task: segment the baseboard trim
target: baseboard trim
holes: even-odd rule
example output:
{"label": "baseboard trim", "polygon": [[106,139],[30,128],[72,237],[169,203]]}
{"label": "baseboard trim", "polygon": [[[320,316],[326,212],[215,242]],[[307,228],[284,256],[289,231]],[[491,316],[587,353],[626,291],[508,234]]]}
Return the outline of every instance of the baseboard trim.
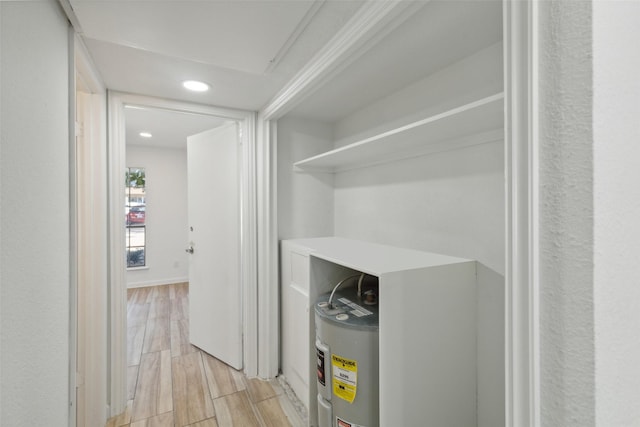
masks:
{"label": "baseboard trim", "polygon": [[127,283],[127,289],[136,288],[149,287],[153,286],[166,285],[180,283],[188,282],[188,277],[184,276],[186,277],[181,277],[165,279],[161,280],[152,280],[148,281]]}

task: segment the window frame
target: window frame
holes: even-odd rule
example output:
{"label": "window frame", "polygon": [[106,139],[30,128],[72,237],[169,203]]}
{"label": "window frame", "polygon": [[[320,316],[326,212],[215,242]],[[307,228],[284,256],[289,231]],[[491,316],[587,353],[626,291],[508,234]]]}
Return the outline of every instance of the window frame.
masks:
{"label": "window frame", "polygon": [[[126,266],[127,270],[144,268],[148,267],[146,262],[147,260],[146,225],[146,171],[144,167],[126,167],[125,176],[125,244]],[[144,217],[141,223],[132,224],[130,221],[130,215],[131,209],[140,207],[144,208]],[[141,231],[142,237],[142,244],[132,244],[132,230]],[[141,262],[133,258],[132,255],[134,249],[136,254],[141,253]],[[141,189],[141,194],[132,195],[132,189]]]}

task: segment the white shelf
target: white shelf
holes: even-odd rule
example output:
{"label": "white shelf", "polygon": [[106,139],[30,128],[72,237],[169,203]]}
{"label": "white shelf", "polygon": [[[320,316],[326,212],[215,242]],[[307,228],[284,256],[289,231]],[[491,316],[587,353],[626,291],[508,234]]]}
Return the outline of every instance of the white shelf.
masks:
{"label": "white shelf", "polygon": [[294,164],[294,170],[300,172],[323,172],[334,173],[414,157],[495,141],[503,137],[503,105],[504,93],[498,93],[433,116],[428,117],[337,149],[299,161]]}
{"label": "white shelf", "polygon": [[320,238],[298,239],[290,241],[309,249],[309,254],[371,275],[378,276],[401,271],[467,262],[471,260],[456,257],[367,242],[337,237],[322,237]]}

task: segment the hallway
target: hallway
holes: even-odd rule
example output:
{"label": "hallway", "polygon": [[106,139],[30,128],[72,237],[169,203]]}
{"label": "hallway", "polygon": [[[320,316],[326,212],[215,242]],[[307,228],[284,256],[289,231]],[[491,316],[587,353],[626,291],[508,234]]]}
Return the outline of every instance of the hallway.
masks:
{"label": "hallway", "polygon": [[287,426],[299,426],[303,423],[277,381],[264,382],[258,379],[248,379],[240,372],[233,369],[190,344],[188,337],[188,283],[129,289],[127,309],[128,333],[127,351],[128,365],[128,406],[124,413],[109,420],[106,427],[166,427]]}

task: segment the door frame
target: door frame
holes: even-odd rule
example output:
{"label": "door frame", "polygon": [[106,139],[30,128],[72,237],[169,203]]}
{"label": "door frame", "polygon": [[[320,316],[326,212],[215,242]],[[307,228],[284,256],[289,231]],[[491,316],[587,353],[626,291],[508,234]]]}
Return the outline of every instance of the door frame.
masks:
{"label": "door frame", "polygon": [[541,426],[540,373],[539,236],[539,157],[538,153],[539,127],[538,112],[540,108],[538,92],[539,46],[539,5],[537,1],[503,0],[505,117],[505,216],[506,220],[505,241],[506,263],[505,288],[505,418],[507,427],[529,426],[536,427]]}
{"label": "door frame", "polygon": [[[540,426],[540,418],[539,269],[538,224],[538,117],[539,105],[537,85],[539,56],[538,41],[538,3],[534,0],[503,0],[505,120],[505,264],[505,427]],[[263,204],[268,214],[262,225],[267,229],[261,235],[269,240],[260,242],[266,248],[278,248],[277,217],[276,166],[277,144],[276,129],[277,121],[365,50],[409,16],[413,11],[407,2],[371,2],[362,6],[353,18],[260,112],[258,126],[261,149],[269,152],[259,158],[264,187],[270,189]],[[262,354],[268,366],[277,366],[279,348],[277,315],[278,311],[278,299],[277,254],[260,260],[260,276],[269,281],[267,286],[261,285],[260,305],[265,315],[260,319],[273,337]]]}
{"label": "door frame", "polygon": [[238,122],[241,134],[241,254],[242,264],[241,269],[244,373],[249,377],[258,375],[258,287],[257,278],[258,240],[257,231],[256,140],[256,114],[248,111],[202,105],[127,93],[108,91],[109,130],[108,149],[109,241],[109,302],[110,326],[109,365],[111,416],[122,413],[126,406],[126,373],[127,369],[126,352],[127,332],[126,328],[125,227],[122,211],[123,204],[124,172],[126,166],[125,115],[125,105],[144,107],[187,113],[210,115]]}
{"label": "door frame", "polygon": [[[106,90],[82,41],[74,30],[70,29],[70,88],[70,160],[72,167],[70,178],[71,245],[73,249],[71,261],[70,328],[70,426],[106,422],[109,414],[107,396],[107,332],[108,328],[107,301],[107,229],[106,220],[107,110]],[[83,119],[82,123],[76,122],[80,115]],[[80,135],[81,141],[75,139]]]}

